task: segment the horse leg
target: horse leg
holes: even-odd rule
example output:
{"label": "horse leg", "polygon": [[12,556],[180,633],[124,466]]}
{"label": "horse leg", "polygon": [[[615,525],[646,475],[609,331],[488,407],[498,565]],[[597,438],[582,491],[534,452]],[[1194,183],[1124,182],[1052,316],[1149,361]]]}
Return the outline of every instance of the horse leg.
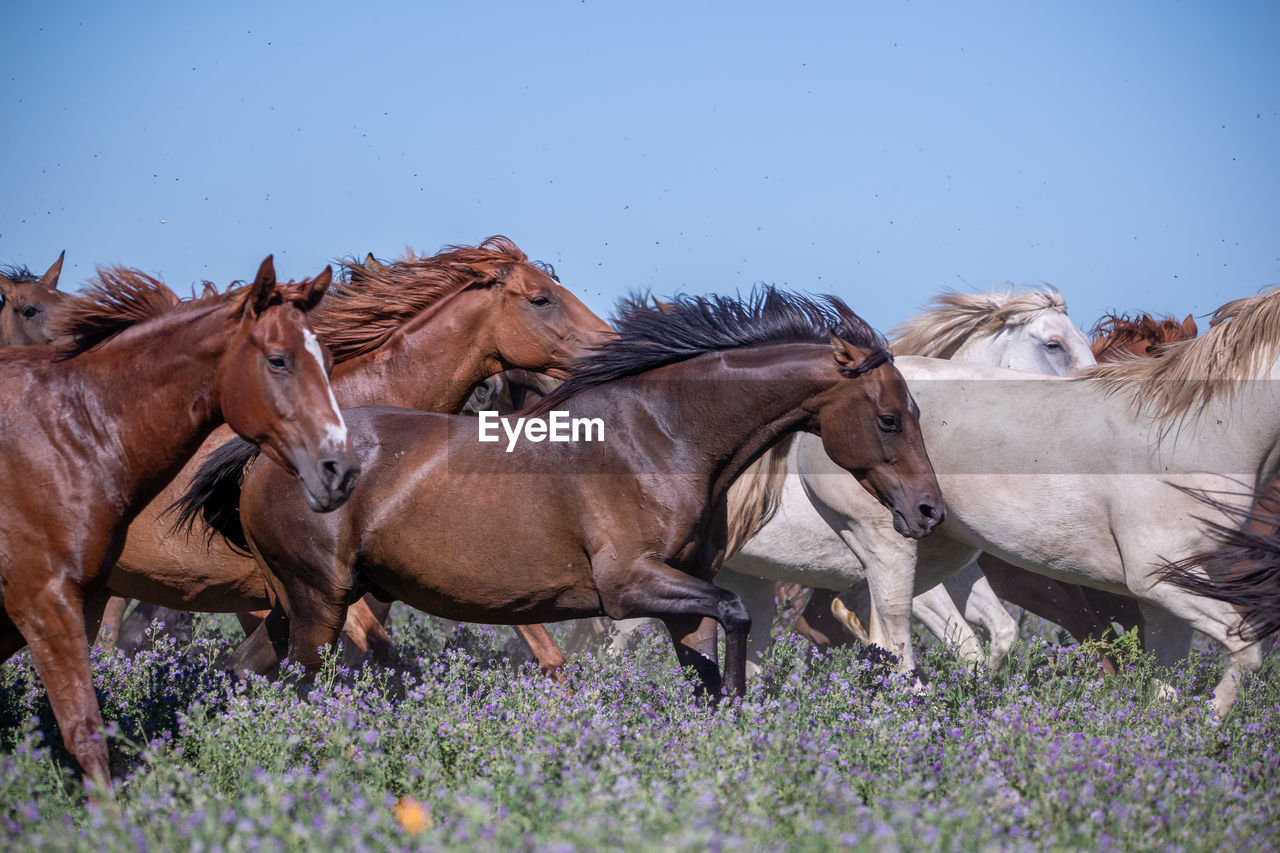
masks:
{"label": "horse leg", "polygon": [[865,577],[871,602],[867,631],[870,642],[894,655],[897,661],[896,671],[909,675],[915,668],[914,652],[911,641],[910,618],[916,583],[917,549],[921,543],[899,537],[895,532],[858,531],[842,525],[835,530],[865,568]]}
{"label": "horse leg", "polygon": [[979,556],[978,562],[992,589],[997,596],[1041,617],[1060,625],[1079,641],[1102,638],[1111,627],[1110,620],[1093,606],[1087,596],[1091,590],[1030,572],[985,553]]}
{"label": "horse leg", "polygon": [[560,671],[567,662],[566,657],[545,626],[541,624],[519,625],[514,627],[518,635],[538,662],[543,672],[555,680],[559,679]]}
{"label": "horse leg", "polygon": [[[362,652],[372,652],[374,659],[382,665],[394,665],[396,656],[394,645],[377,615],[368,605],[367,596],[350,605],[347,609],[342,631],[343,638],[354,645]],[[385,616],[389,609],[382,611]]]}
{"label": "horse leg", "polygon": [[129,600],[118,596],[112,596],[107,603],[95,643],[99,647],[109,651],[116,648],[124,616]]}
{"label": "horse leg", "polygon": [[[9,618],[29,644],[34,665],[45,687],[66,748],[82,768],[87,788],[111,789],[103,720],[92,683],[86,627],[85,599],[79,585],[67,578],[63,576],[19,589],[12,583],[6,585],[4,603]],[[98,594],[90,609],[94,611],[95,628],[106,600],[105,594]]]}
{"label": "horse leg", "polygon": [[724,566],[716,575],[717,585],[738,595],[746,607],[751,619],[751,626],[748,637],[748,676],[755,676],[763,666],[772,642],[771,630],[777,610],[774,581],[734,571]]}
{"label": "horse leg", "polygon": [[967,665],[975,665],[982,662],[981,644],[952,599],[944,585],[938,585],[912,598],[911,612],[936,637],[953,647],[958,658]]}
{"label": "horse leg", "polygon": [[1223,646],[1228,655],[1228,665],[1222,678],[1213,690],[1213,707],[1219,719],[1225,717],[1238,694],[1240,682],[1245,675],[1261,668],[1262,658],[1260,644],[1243,640],[1232,632],[1240,616],[1231,605],[1178,589],[1167,583],[1155,583],[1145,593],[1139,604],[1145,622],[1144,640],[1161,665],[1172,666],[1186,656],[1191,644],[1191,628],[1202,631]]}
{"label": "horse leg", "polygon": [[[636,616],[657,616],[664,621],[672,635],[681,664],[694,666],[706,690],[713,696],[719,695],[721,686],[731,695],[745,694],[747,638],[751,621],[743,602],[736,594],[656,560],[642,558],[626,565],[611,565],[599,555],[592,559],[600,582],[599,589],[605,612],[614,619]],[[715,661],[698,652],[698,646],[705,648],[705,635],[699,631],[701,617],[711,617],[724,627],[726,635],[726,653],[723,680]],[[685,645],[684,638],[689,638],[695,645]]]}
{"label": "horse leg", "polygon": [[184,643],[190,643],[192,616],[189,611],[177,610],[150,602],[140,601],[121,625],[116,643],[118,647],[127,652],[135,652],[148,645],[147,632],[153,623],[158,620],[164,628],[165,632]]}
{"label": "horse leg", "polygon": [[263,623],[270,613],[270,610],[239,612],[235,614],[237,620],[241,626],[246,637],[252,636]]}
{"label": "horse leg", "polygon": [[989,648],[985,665],[990,671],[997,672],[1006,664],[1013,647],[1019,637],[1019,625],[996,595],[985,576],[981,576],[968,587],[969,595],[963,609],[966,621],[983,626],[989,635]]}
{"label": "horse leg", "polygon": [[265,615],[231,655],[227,665],[238,674],[254,673],[271,677],[275,674],[281,661],[287,656],[290,633],[289,618],[278,602],[270,611],[264,611]]}

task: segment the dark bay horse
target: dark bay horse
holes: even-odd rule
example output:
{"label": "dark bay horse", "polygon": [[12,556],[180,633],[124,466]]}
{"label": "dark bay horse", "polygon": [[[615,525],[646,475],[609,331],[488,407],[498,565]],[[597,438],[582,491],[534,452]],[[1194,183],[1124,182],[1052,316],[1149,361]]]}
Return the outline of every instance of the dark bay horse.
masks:
{"label": "dark bay horse", "polygon": [[[939,491],[918,430],[916,408],[882,338],[836,298],[824,303],[767,289],[746,302],[720,297],[679,298],[664,311],[632,309],[619,318],[619,338],[608,342],[526,415],[553,425],[556,410],[602,423],[602,440],[558,442],[480,442],[477,419],[382,408],[347,410],[366,475],[355,503],[318,524],[301,514],[296,492],[270,465],[253,464],[243,476],[238,526],[224,522],[220,530],[247,543],[270,574],[291,620],[290,655],[312,669],[319,661],[317,647],[335,640],[347,605],[368,590],[447,618],[502,624],[601,616],[659,616],[669,628],[681,664],[695,667],[706,690],[716,695],[723,684],[717,662],[685,643],[706,616],[721,623],[728,638],[723,686],[735,695],[744,691],[747,614],[738,596],[710,583],[727,541],[725,498],[731,482],[770,446],[799,429],[820,434],[828,453],[892,511],[904,535],[924,536],[944,517]],[[252,448],[231,444],[206,464],[183,511],[228,520],[208,498],[235,488]]]}
{"label": "dark bay horse", "polygon": [[54,308],[66,299],[67,295],[57,289],[65,254],[65,250],[42,276],[37,277],[25,266],[0,267],[0,347],[40,345],[53,343],[50,325]]}
{"label": "dark bay horse", "polygon": [[[344,264],[346,274],[311,316],[317,334],[334,356],[332,387],[343,407],[383,404],[428,411],[457,412],[479,382],[507,368],[525,368],[563,377],[568,366],[614,332],[560,283],[550,267],[532,261],[510,239],[497,235],[476,246],[451,246],[433,256],[409,255],[391,264],[372,259]],[[125,548],[109,580],[115,593],[183,610],[226,612],[267,610],[274,599],[254,560],[230,549],[222,541],[175,535],[165,510],[183,493],[206,455],[231,436],[224,430],[211,437],[174,481],[132,523]],[[364,603],[352,607],[347,636],[361,649],[389,650],[390,641]],[[519,629],[545,665],[560,654],[541,625]],[[267,669],[274,656],[242,660],[244,668]]]}
{"label": "dark bay horse", "polygon": [[360,472],[344,422],[329,387],[327,357],[306,319],[330,283],[330,271],[298,284],[277,285],[271,258],[265,259],[253,284],[219,297],[183,303],[161,282],[129,269],[101,270],[91,289],[64,307],[52,333],[64,346],[13,348],[0,353],[0,464],[9,487],[0,494],[0,514],[6,534],[0,538],[0,575],[5,613],[0,617],[0,662],[28,644],[67,747],[83,769],[87,783],[110,786],[102,720],[90,675],[87,634],[96,625],[106,599],[105,576],[123,546],[129,521],[171,479],[214,427],[225,421],[241,435],[261,445],[287,476],[302,484],[297,498],[309,511],[331,511],[348,497]]}

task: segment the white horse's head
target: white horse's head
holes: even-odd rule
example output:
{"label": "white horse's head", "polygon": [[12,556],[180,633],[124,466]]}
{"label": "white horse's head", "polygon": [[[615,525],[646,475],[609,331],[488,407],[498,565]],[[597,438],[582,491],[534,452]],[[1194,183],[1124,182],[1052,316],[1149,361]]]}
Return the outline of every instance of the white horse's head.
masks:
{"label": "white horse's head", "polygon": [[1056,288],[1046,287],[1015,292],[1011,289],[972,294],[950,291],[932,299],[929,310],[904,322],[895,331],[899,336],[892,345],[896,354],[947,358],[1040,373],[1063,376],[1096,363],[1087,337],[1068,317],[1064,300]]}

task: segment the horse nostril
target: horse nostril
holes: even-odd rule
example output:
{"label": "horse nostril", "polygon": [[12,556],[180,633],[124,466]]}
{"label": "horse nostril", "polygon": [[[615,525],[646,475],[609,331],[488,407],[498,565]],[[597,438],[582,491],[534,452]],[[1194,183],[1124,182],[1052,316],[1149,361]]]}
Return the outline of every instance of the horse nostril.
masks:
{"label": "horse nostril", "polygon": [[939,520],[939,512],[937,507],[930,503],[922,503],[919,507],[920,516],[928,520]]}

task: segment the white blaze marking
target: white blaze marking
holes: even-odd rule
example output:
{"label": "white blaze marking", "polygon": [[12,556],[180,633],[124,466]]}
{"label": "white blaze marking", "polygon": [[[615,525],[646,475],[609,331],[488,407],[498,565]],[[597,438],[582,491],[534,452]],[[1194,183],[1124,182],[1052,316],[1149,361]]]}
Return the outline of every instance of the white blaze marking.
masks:
{"label": "white blaze marking", "polygon": [[331,388],[328,382],[324,364],[323,352],[317,337],[311,329],[303,329],[306,350],[311,354],[318,364],[322,376],[326,376],[326,388],[332,410],[337,418],[337,425],[326,426],[325,437],[334,449],[338,449],[346,444],[348,436],[347,427]]}

